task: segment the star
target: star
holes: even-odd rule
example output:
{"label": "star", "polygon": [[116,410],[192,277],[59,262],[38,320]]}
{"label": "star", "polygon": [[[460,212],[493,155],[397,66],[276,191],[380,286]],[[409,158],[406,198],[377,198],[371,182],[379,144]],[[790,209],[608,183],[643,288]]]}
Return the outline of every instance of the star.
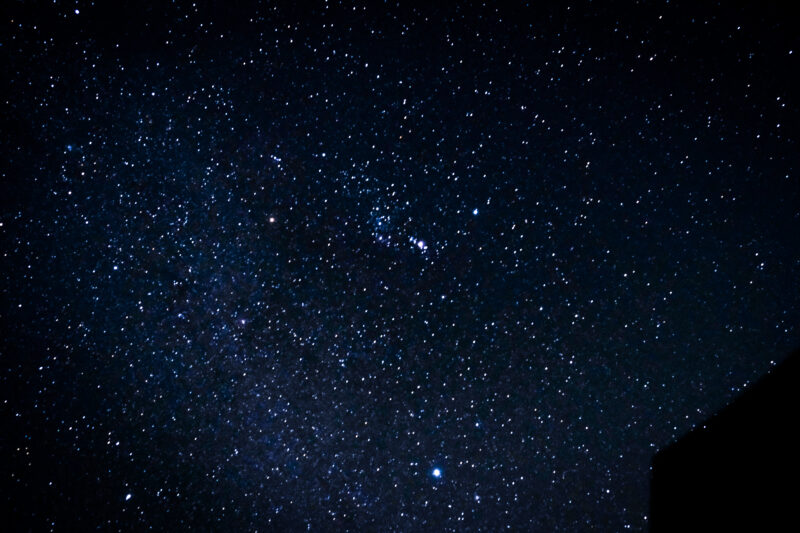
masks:
{"label": "star", "polygon": [[[112,10],[80,7],[81,2],[45,2],[33,10],[14,7],[10,27],[7,122],[26,124],[27,135],[6,136],[10,179],[0,179],[0,238],[7,240],[0,286],[4,301],[0,401],[15,420],[4,465],[18,489],[6,495],[15,509],[38,508],[17,529],[37,531],[52,523],[74,522],[76,530],[101,529],[110,515],[119,529],[167,529],[184,517],[225,530],[279,529],[288,523],[311,529],[403,529],[404,524],[455,524],[461,530],[530,529],[531,520],[556,531],[576,529],[567,507],[578,507],[600,530],[647,529],[651,455],[699,423],[781,356],[780,347],[800,335],[792,310],[800,307],[790,267],[800,262],[792,225],[796,219],[793,151],[800,134],[791,100],[796,62],[790,17],[769,21],[771,10],[717,6],[712,17],[689,1],[669,8],[654,33],[624,10],[600,5],[586,12],[558,4],[531,9],[429,8],[419,10],[316,8],[277,13],[231,6],[226,18],[198,3],[176,1],[159,13],[130,9],[122,25]],[[707,62],[734,30],[747,37],[747,69],[733,61]],[[748,301],[759,301],[757,316],[712,312]],[[626,421],[652,412],[643,431],[624,432]],[[171,510],[137,510],[156,497]],[[678,392],[703,383],[703,395]],[[738,83],[769,76],[770,84]],[[65,470],[75,479],[52,479]]]}

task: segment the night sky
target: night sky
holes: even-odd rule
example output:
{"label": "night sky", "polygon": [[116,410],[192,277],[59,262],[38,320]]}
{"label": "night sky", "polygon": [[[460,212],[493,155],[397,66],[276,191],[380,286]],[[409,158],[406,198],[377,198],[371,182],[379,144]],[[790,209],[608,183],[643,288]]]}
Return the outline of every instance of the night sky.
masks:
{"label": "night sky", "polygon": [[556,3],[531,7],[454,7],[373,2],[216,6],[21,2],[6,0],[0,9],[0,441],[3,516],[8,530],[433,531],[611,531],[647,529],[651,457],[727,403],[800,344],[800,182],[796,19],[776,5],[686,2]]}

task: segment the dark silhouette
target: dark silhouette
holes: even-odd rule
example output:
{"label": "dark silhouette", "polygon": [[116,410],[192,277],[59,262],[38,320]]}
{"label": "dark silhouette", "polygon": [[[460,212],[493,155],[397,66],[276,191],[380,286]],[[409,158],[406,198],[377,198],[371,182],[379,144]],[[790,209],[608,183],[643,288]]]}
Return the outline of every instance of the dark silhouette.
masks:
{"label": "dark silhouette", "polygon": [[651,489],[651,531],[730,531],[734,530],[775,531],[796,528],[798,496],[798,455],[800,448],[798,433],[798,393],[800,389],[800,350],[778,365],[726,407],[676,442],[656,454],[653,461]]}

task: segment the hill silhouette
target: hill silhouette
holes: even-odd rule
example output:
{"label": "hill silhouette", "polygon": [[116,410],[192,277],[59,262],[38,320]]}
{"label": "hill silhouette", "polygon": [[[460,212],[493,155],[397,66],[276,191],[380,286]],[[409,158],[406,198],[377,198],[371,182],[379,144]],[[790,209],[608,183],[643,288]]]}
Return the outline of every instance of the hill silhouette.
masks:
{"label": "hill silhouette", "polygon": [[782,529],[797,521],[794,508],[798,500],[798,455],[799,449],[797,397],[800,383],[800,351],[796,351],[706,422],[655,455],[652,466],[650,525],[652,532],[698,530],[750,530],[769,531]]}

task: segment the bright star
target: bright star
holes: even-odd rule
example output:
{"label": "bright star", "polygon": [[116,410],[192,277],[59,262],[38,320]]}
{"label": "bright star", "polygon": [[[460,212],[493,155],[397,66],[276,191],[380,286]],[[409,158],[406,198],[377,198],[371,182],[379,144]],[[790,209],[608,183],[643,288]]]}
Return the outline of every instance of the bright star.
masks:
{"label": "bright star", "polygon": [[439,468],[434,468],[432,472],[432,475],[437,478],[441,477],[442,472],[441,471]]}
{"label": "bright star", "polygon": [[479,210],[476,207],[472,212],[473,215],[478,215]]}

